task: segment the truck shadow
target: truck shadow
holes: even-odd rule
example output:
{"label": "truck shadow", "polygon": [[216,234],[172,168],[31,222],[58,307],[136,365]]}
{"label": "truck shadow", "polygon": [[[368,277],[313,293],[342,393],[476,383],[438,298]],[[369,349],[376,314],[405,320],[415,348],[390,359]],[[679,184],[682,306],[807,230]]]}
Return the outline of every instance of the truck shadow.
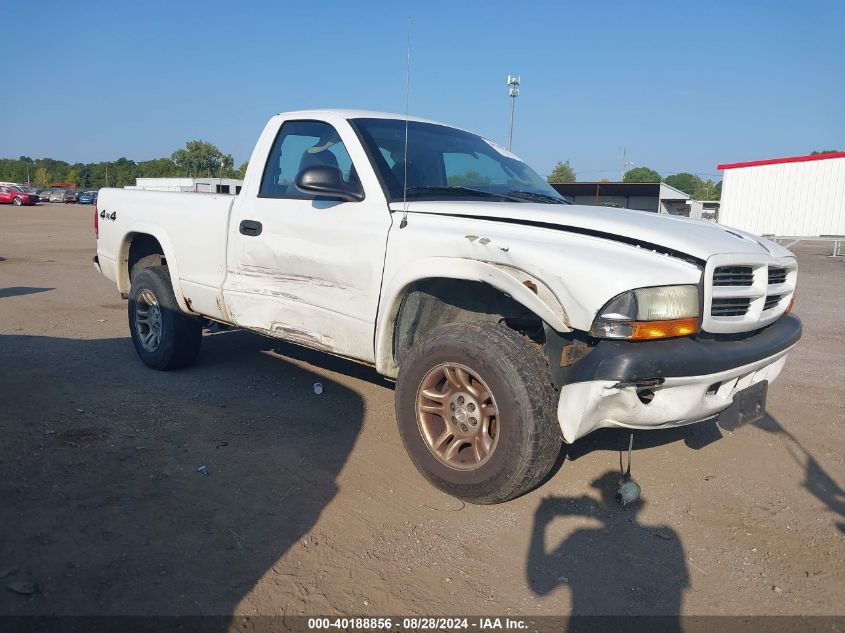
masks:
{"label": "truck shadow", "polygon": [[[590,484],[601,493],[602,502],[598,502],[588,496],[572,497],[549,497],[542,500],[536,510],[529,548],[526,571],[528,585],[538,595],[545,596],[562,587],[567,587],[571,593],[570,630],[578,630],[579,616],[623,616],[640,615],[659,616],[660,631],[682,631],[680,616],[684,590],[689,586],[689,577],[682,544],[677,533],[666,525],[644,525],[637,518],[644,505],[641,500],[622,509],[615,503],[614,496],[619,478],[619,472],[609,471]],[[568,535],[564,540],[554,540],[555,528],[563,526],[555,521],[563,516],[580,526],[575,531],[565,530]],[[606,630],[614,629],[609,619]]]}
{"label": "truck shadow", "polygon": [[[635,432],[634,452],[645,449],[681,441],[689,448],[699,450],[723,438],[718,422],[714,419],[686,426],[640,432]],[[576,461],[580,458],[595,451],[627,452],[630,431],[623,429],[613,429],[607,428],[597,430],[569,445],[564,444],[552,470],[540,485],[543,485],[556,475],[566,461]]]}
{"label": "truck shadow", "polygon": [[[387,379],[376,371],[373,367],[315,350],[278,340],[265,338],[266,352],[305,362],[314,367],[340,373],[381,386],[393,389],[394,385],[393,381]],[[237,337],[252,334],[244,330],[232,328],[233,329],[223,329],[212,335],[216,343],[224,337]],[[206,365],[218,362],[218,360],[204,357],[201,361]],[[226,358],[221,358],[219,362],[226,363]]]}
{"label": "truck shadow", "polygon": [[[362,397],[349,388],[264,352],[276,343],[253,335],[238,333],[206,341],[198,365],[188,370],[164,373],[147,369],[136,357],[129,338],[78,340],[32,336],[0,336],[0,356],[5,372],[0,384],[0,475],[4,521],[0,522],[0,567],[20,567],[10,580],[40,583],[40,595],[24,596],[0,590],[0,615],[126,615],[231,615],[260,580],[279,596],[280,610],[292,595],[295,575],[282,558],[309,531],[338,491],[337,479],[360,432],[364,411]],[[228,630],[226,618],[205,621],[203,630]],[[323,383],[324,395],[315,394],[313,384]]]}

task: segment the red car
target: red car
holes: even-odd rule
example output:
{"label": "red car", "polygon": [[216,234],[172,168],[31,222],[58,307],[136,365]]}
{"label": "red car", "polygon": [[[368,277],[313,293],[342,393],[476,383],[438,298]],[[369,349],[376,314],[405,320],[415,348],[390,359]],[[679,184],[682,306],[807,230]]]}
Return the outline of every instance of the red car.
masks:
{"label": "red car", "polygon": [[16,185],[4,185],[0,187],[0,203],[19,205],[35,205],[39,200],[39,195],[28,192]]}

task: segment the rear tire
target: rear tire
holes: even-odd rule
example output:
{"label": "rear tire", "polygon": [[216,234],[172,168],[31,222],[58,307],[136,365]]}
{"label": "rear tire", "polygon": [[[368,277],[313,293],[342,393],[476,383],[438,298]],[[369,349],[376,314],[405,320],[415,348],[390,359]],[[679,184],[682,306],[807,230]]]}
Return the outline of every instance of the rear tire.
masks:
{"label": "rear tire", "polygon": [[504,326],[490,323],[460,323],[440,327],[429,333],[409,351],[401,366],[396,385],[396,413],[400,434],[409,456],[422,475],[444,492],[475,504],[492,504],[507,501],[523,494],[538,485],[551,470],[560,452],[562,438],[556,415],[556,395],[545,359],[524,337]]}
{"label": "rear tire", "polygon": [[129,327],[135,349],[142,361],[150,367],[160,370],[184,368],[194,363],[199,353],[202,339],[202,327],[200,319],[184,314],[180,309],[174,294],[168,269],[164,266],[154,266],[139,271],[132,280],[128,305]]}
{"label": "rear tire", "polygon": [[147,268],[161,266],[163,266],[163,255],[159,254],[152,254],[142,257],[137,261],[132,263],[130,273],[130,282],[134,280],[138,273]]}

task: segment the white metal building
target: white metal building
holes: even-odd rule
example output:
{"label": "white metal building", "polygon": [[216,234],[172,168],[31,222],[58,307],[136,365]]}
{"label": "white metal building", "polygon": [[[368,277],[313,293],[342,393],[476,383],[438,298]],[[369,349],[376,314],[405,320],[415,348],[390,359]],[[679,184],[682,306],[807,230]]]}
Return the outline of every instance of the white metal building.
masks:
{"label": "white metal building", "polygon": [[158,191],[183,192],[203,192],[233,194],[239,193],[243,184],[242,180],[227,178],[177,177],[173,178],[136,178],[136,185],[125,185],[125,189],[134,189]]}
{"label": "white metal building", "polygon": [[845,235],[845,152],[833,153],[718,165],[718,169],[724,170],[719,223],[761,235],[812,237]]}

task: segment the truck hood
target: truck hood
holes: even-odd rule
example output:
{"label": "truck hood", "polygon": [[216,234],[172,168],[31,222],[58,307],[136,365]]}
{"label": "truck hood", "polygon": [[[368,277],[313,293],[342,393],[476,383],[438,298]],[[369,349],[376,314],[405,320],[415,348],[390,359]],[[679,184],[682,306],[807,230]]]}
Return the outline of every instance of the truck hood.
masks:
{"label": "truck hood", "polygon": [[[703,220],[695,220],[658,213],[598,206],[474,201],[416,201],[408,203],[408,212],[476,218],[480,220],[500,221],[585,234],[704,261],[714,254],[738,254],[767,255],[780,258],[792,255],[788,250],[777,244],[749,233]],[[390,210],[402,212],[403,203],[392,203]]]}

